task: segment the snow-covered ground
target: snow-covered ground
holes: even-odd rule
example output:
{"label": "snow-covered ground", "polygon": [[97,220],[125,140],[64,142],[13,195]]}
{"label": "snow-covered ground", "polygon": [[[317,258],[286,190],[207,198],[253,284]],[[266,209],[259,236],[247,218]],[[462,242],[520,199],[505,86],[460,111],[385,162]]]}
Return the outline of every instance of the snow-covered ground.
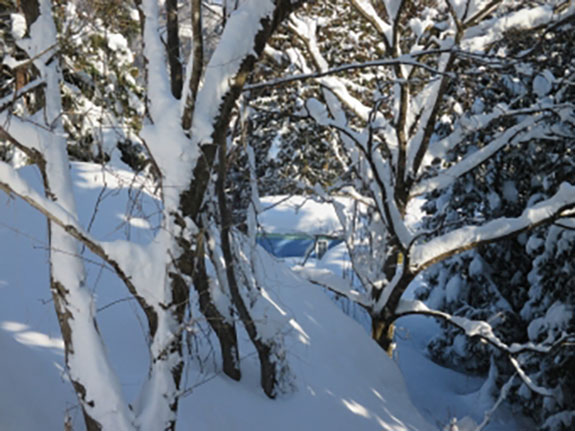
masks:
{"label": "snow-covered ground", "polygon": [[[269,296],[288,318],[285,334],[289,365],[295,378],[295,392],[274,401],[268,400],[259,387],[256,356],[243,342],[242,361],[243,379],[239,384],[215,373],[208,365],[201,374],[198,368],[188,367],[185,382],[186,392],[181,401],[179,429],[216,430],[322,429],[345,430],[434,430],[417,412],[411,403],[397,366],[376,347],[358,324],[341,313],[323,293],[297,277],[280,261],[262,252],[259,256],[269,278]],[[66,414],[71,416],[76,430],[82,429],[81,414],[62,370],[63,357],[61,340],[49,292],[47,256],[46,224],[42,217],[22,202],[2,194],[0,217],[0,348],[2,355],[0,365],[0,430],[8,431],[62,430]],[[74,164],[74,174],[81,219],[96,237],[111,240],[127,236],[142,242],[149,241],[158,222],[158,209],[154,199],[144,192],[130,191],[131,179],[120,172],[103,175],[100,167],[86,164]],[[136,305],[112,273],[86,251],[89,277],[86,283],[95,294],[99,327],[127,398],[135,401],[147,371],[148,355]],[[22,173],[39,187],[40,179],[34,168],[26,168]]]}
{"label": "snow-covered ground", "polygon": [[[428,422],[440,430],[445,428],[451,431],[448,425],[457,424],[458,431],[475,431],[484,418],[485,413],[491,409],[495,401],[489,393],[485,378],[469,376],[446,368],[432,362],[426,352],[426,346],[440,329],[438,324],[433,318],[424,316],[408,316],[397,320],[397,347],[395,360],[402,372],[411,400]],[[289,199],[282,197],[269,197],[261,199],[269,210],[263,214],[260,221],[263,229],[267,232],[301,233],[307,232],[313,235],[339,232],[339,225],[335,212],[330,205],[317,202],[311,199],[297,196]],[[528,420],[517,413],[513,413],[511,407],[504,404],[497,409],[484,429],[486,431],[533,431],[536,427]],[[310,260],[309,265],[324,269],[328,269],[348,279],[353,276],[344,243],[327,252],[321,261]],[[355,319],[368,331],[370,327],[369,317],[363,309],[340,298],[336,300],[341,308]],[[419,206],[413,205],[407,217],[407,222],[416,223],[420,213]],[[419,276],[404,295],[404,299],[414,299],[414,291],[422,280]],[[288,260],[297,264],[294,260]]]}
{"label": "snow-covered ground", "polygon": [[[266,270],[268,301],[286,316],[285,338],[289,365],[294,376],[295,391],[272,401],[266,398],[258,384],[258,365],[254,352],[247,347],[250,343],[240,343],[243,378],[239,384],[213,371],[207,359],[204,369],[191,365],[186,372],[184,394],[181,400],[178,430],[185,430],[352,430],[427,431],[440,430],[454,417],[458,417],[461,431],[475,430],[468,424],[479,422],[492,401],[481,397],[482,379],[468,377],[436,366],[425,355],[425,342],[437,329],[431,320],[414,317],[402,319],[396,362],[390,359],[369,338],[365,316],[357,315],[360,324],[343,314],[321,290],[298,277],[280,260],[262,252],[258,256]],[[66,415],[70,415],[75,430],[83,429],[81,414],[63,371],[63,351],[48,284],[46,224],[42,217],[22,202],[0,193],[0,431],[62,430]],[[156,201],[139,186],[133,188],[132,177],[119,171],[103,174],[101,167],[87,164],[74,164],[76,190],[82,221],[96,237],[110,240],[127,236],[144,243],[152,239],[159,215]],[[127,398],[135,401],[147,371],[147,348],[137,306],[111,271],[86,251],[89,275],[87,284],[95,294],[99,328],[107,344],[110,356]],[[315,202],[303,222],[299,220],[298,230],[332,229],[334,214]],[[530,428],[502,409],[486,430],[526,431]],[[285,228],[294,224],[293,213],[280,204],[265,215],[268,224]],[[322,263],[332,269],[349,271],[342,248],[329,251]],[[40,177],[33,168],[24,168],[25,176],[40,186]]]}

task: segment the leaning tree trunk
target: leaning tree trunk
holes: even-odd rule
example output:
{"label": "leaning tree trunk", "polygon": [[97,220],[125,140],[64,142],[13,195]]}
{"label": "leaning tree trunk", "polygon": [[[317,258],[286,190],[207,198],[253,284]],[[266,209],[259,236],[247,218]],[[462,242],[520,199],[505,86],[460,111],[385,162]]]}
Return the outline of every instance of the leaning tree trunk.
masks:
{"label": "leaning tree trunk", "polygon": [[221,241],[222,251],[225,262],[227,279],[232,301],[245,328],[251,340],[257,351],[260,363],[260,380],[262,388],[268,397],[273,398],[277,395],[277,388],[278,380],[276,364],[272,357],[272,345],[261,337],[257,327],[241,294],[236,275],[236,265],[232,252],[230,239],[232,219],[230,210],[227,207],[227,198],[225,193],[225,189],[227,166],[227,154],[224,138],[220,144],[219,153],[219,166],[216,187],[220,213],[221,233]]}
{"label": "leaning tree trunk", "polygon": [[[394,349],[395,320],[398,318],[397,311],[402,296],[414,278],[414,274],[409,271],[409,265],[408,258],[399,251],[393,251],[391,259],[396,265],[386,265],[386,277],[390,284],[393,283],[393,289],[389,296],[381,306],[378,306],[381,299],[382,291],[378,290],[378,296],[376,299],[376,306],[371,313],[372,323],[372,337],[383,350],[392,358]],[[402,271],[398,280],[393,281],[397,271]],[[395,266],[392,270],[391,266]]]}
{"label": "leaning tree trunk", "polygon": [[[109,362],[95,319],[92,295],[85,285],[85,270],[78,241],[62,227],[50,221],[48,227],[50,250],[50,285],[55,308],[65,347],[65,361],[68,375],[78,396],[87,429],[93,431],[104,429],[133,430],[134,417],[123,398],[121,389]],[[61,79],[57,59],[40,53],[50,51],[57,43],[56,28],[52,17],[50,1],[46,0],[23,0],[20,4],[28,26],[28,37],[18,43],[26,52],[45,83],[42,108],[44,124],[25,123],[15,118],[6,126],[12,142],[28,154],[42,173],[46,198],[55,202],[73,217],[78,216],[69,172],[66,140],[61,118],[62,108],[59,84]],[[30,142],[30,136],[37,137],[37,143]]]}

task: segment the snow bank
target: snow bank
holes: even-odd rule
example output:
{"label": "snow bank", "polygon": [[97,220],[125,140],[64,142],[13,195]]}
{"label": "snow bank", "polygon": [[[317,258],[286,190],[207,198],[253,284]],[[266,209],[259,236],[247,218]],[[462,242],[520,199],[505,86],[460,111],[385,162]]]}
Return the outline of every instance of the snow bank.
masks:
{"label": "snow bank", "polygon": [[327,203],[317,201],[310,197],[300,196],[283,196],[269,196],[260,198],[263,211],[260,215],[258,220],[263,231],[267,233],[296,234],[321,235],[332,235],[341,232],[341,226],[332,205]]}
{"label": "snow bank", "polygon": [[275,430],[279,431],[308,430],[406,430],[432,431],[434,427],[425,422],[411,403],[400,371],[397,366],[369,337],[363,328],[340,311],[321,290],[298,277],[286,266],[264,252],[260,252],[258,258],[262,260],[268,292],[275,303],[291,316],[290,327],[285,335],[289,364],[296,377],[296,392],[275,401],[266,399],[258,386],[259,372],[256,357],[248,351],[242,353],[243,379],[239,384],[220,376],[195,389],[190,396],[183,399],[181,413],[185,423],[194,423],[199,430]]}
{"label": "snow bank", "polygon": [[[343,314],[321,290],[298,277],[274,258],[260,250],[257,255],[264,272],[264,300],[280,308],[288,317],[282,329],[288,354],[288,363],[295,377],[296,392],[274,401],[267,399],[259,386],[259,369],[255,353],[248,347],[247,336],[240,331],[243,380],[239,383],[189,366],[183,388],[187,395],[181,399],[178,429],[211,430],[347,430],[430,431],[436,429],[422,418],[410,401],[399,369],[372,341],[361,326]],[[74,395],[60,376],[63,358],[59,333],[49,289],[46,232],[46,223],[35,211],[22,202],[0,194],[0,323],[4,329],[0,329],[0,383],[0,430],[13,431],[62,430],[66,410],[72,411],[74,429],[83,429],[82,419]],[[95,293],[98,323],[126,397],[134,401],[147,374],[148,358],[146,339],[138,318],[137,306],[111,271],[100,265],[93,255],[85,251],[88,267],[87,285]],[[147,193],[134,194],[127,189],[131,182],[119,181],[118,172],[103,172],[100,167],[74,163],[74,175],[81,221],[86,228],[96,214],[90,230],[96,238],[111,240],[137,236],[143,243],[152,236],[147,226],[158,226],[154,213],[158,209],[154,199]],[[330,206],[310,201],[294,227],[298,229],[327,233],[337,229],[337,219]],[[266,225],[276,232],[292,227],[288,215],[293,209],[278,206]],[[20,172],[39,189],[42,179],[33,167]],[[137,216],[150,222],[136,226],[125,223],[127,210],[137,212]]]}

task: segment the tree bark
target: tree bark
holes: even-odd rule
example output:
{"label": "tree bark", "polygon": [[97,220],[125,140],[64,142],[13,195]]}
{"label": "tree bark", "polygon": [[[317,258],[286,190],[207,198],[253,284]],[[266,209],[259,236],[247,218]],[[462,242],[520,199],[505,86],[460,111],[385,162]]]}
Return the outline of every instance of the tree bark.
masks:
{"label": "tree bark", "polygon": [[[395,326],[394,322],[398,317],[396,311],[402,296],[415,276],[408,270],[409,266],[407,261],[407,257],[401,254],[403,261],[396,264],[396,271],[400,270],[404,271],[401,277],[395,286],[382,310],[378,313],[372,313],[372,337],[390,357],[392,357],[395,345],[394,340]],[[400,255],[400,252],[395,252],[394,255],[397,260]],[[397,268],[401,263],[402,269]]]}
{"label": "tree bark", "polygon": [[225,138],[219,144],[219,169],[216,189],[220,212],[221,224],[220,228],[222,249],[226,267],[226,272],[230,291],[233,303],[246,330],[257,351],[260,363],[260,380],[262,388],[269,398],[276,398],[276,387],[278,383],[277,372],[277,367],[271,356],[272,349],[270,344],[262,339],[246,305],[240,292],[235,272],[235,264],[230,242],[231,228],[231,213],[227,207],[225,188],[227,165],[226,149]]}
{"label": "tree bark", "polygon": [[[189,186],[180,196],[180,211],[183,219],[188,217],[198,226],[202,225],[199,217],[209,184],[217,152],[220,151],[220,168],[226,170],[226,148],[225,144],[233,110],[245,84],[267,42],[279,24],[290,12],[303,3],[303,1],[277,0],[273,17],[261,20],[259,31],[255,38],[253,51],[244,58],[238,71],[231,82],[228,92],[213,103],[219,103],[219,112],[212,125],[214,130],[211,141],[200,143],[201,154],[194,168],[192,181]],[[218,177],[220,191],[218,197],[222,217],[221,236],[222,246],[232,301],[260,357],[262,376],[262,386],[268,396],[273,397],[276,383],[275,366],[269,359],[271,348],[260,341],[254,322],[251,319],[239,291],[233,267],[233,259],[230,242],[230,226],[223,188],[226,173],[221,171]],[[226,374],[233,378],[240,378],[238,355],[237,339],[233,325],[224,324],[225,320],[217,310],[207,294],[207,278],[201,273],[205,251],[198,254],[194,266],[200,270],[193,274],[193,279],[202,301],[206,301],[201,308],[207,313],[206,318],[216,324],[215,330],[221,345],[223,358],[228,362],[225,366],[227,370]],[[201,2],[194,2],[193,26],[197,40],[201,40]],[[185,131],[188,125],[193,129],[194,99],[187,106],[182,119],[182,125]],[[185,261],[189,251],[184,251],[178,260]],[[190,90],[197,90],[197,82],[192,79]],[[200,66],[193,65],[198,75],[194,78],[199,80]],[[198,52],[193,53],[200,59],[200,46],[195,46]],[[181,238],[182,243],[187,240]]]}
{"label": "tree bark", "polygon": [[167,52],[170,71],[171,91],[173,96],[177,99],[181,98],[183,84],[182,65],[180,58],[180,45],[179,32],[178,11],[177,0],[166,0],[167,26]]}
{"label": "tree bark", "polygon": [[192,51],[193,49],[192,58],[193,63],[189,84],[189,90],[182,120],[183,130],[190,130],[195,109],[195,99],[198,91],[204,63],[203,48],[203,33],[201,0],[192,0]]}
{"label": "tree bark", "polygon": [[372,337],[383,350],[387,353],[389,357],[393,357],[394,345],[394,338],[395,326],[392,320],[390,321],[383,318],[379,315],[373,315],[372,318]]}
{"label": "tree bark", "polygon": [[219,340],[223,364],[223,372],[229,377],[238,382],[241,378],[241,374],[236,330],[234,322],[229,322],[220,312],[215,305],[210,293],[204,255],[205,254],[203,237],[198,240],[198,250],[193,278],[193,284],[198,294],[199,300],[200,310],[207,320],[209,324],[216,334]]}

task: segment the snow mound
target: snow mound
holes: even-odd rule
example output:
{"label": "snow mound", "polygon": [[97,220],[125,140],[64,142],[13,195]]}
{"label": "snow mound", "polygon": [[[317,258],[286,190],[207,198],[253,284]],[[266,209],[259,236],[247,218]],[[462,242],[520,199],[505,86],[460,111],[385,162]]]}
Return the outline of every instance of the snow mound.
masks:
{"label": "snow mound", "polygon": [[[255,254],[264,273],[263,299],[286,315],[285,324],[281,329],[287,353],[287,361],[295,379],[295,391],[276,400],[267,399],[260,388],[257,356],[247,348],[246,335],[240,332],[243,379],[238,384],[223,376],[188,367],[179,413],[178,429],[211,430],[346,430],[429,431],[437,429],[424,420],[410,401],[400,370],[369,337],[361,326],[343,314],[320,290],[298,277],[282,263],[261,250]],[[0,322],[0,383],[0,430],[13,431],[61,430],[68,411],[71,415],[74,429],[83,429],[81,413],[61,370],[63,359],[58,327],[50,297],[47,256],[46,224],[42,217],[24,203],[0,193]],[[145,339],[137,317],[137,308],[113,273],[92,261],[96,258],[86,251],[89,277],[86,283],[95,294],[98,323],[126,397],[134,401],[146,376],[148,362]],[[82,223],[98,238],[113,240],[128,236],[139,242],[147,242],[154,234],[144,224],[126,227],[125,212],[139,210],[132,216],[149,220],[151,226],[157,226],[155,202],[149,194],[143,192],[136,197],[126,188],[134,182],[124,181],[119,173],[75,163],[76,190]],[[33,168],[25,168],[22,173],[40,189],[41,179]],[[313,214],[313,207],[310,216],[326,215],[321,229],[331,229],[336,217],[325,212]]]}
{"label": "snow mound", "polygon": [[428,431],[436,428],[426,423],[411,403],[399,368],[369,337],[360,325],[343,314],[321,290],[298,277],[287,267],[262,251],[257,256],[266,272],[266,284],[269,290],[266,295],[290,317],[289,328],[285,337],[289,365],[296,378],[294,392],[277,400],[266,399],[258,384],[259,372],[256,358],[253,354],[242,361],[243,380],[238,384],[224,377],[217,377],[194,390],[190,396],[183,399],[181,413],[185,418],[184,423],[194,423],[198,430],[275,430],[279,431],[306,430],[411,430]]}
{"label": "snow mound", "polygon": [[285,196],[280,195],[276,196],[261,197],[261,201],[263,211],[258,220],[264,232],[269,233],[294,234],[321,235],[332,235],[341,231],[341,226],[336,213],[332,205],[317,201],[310,197],[300,196]]}

